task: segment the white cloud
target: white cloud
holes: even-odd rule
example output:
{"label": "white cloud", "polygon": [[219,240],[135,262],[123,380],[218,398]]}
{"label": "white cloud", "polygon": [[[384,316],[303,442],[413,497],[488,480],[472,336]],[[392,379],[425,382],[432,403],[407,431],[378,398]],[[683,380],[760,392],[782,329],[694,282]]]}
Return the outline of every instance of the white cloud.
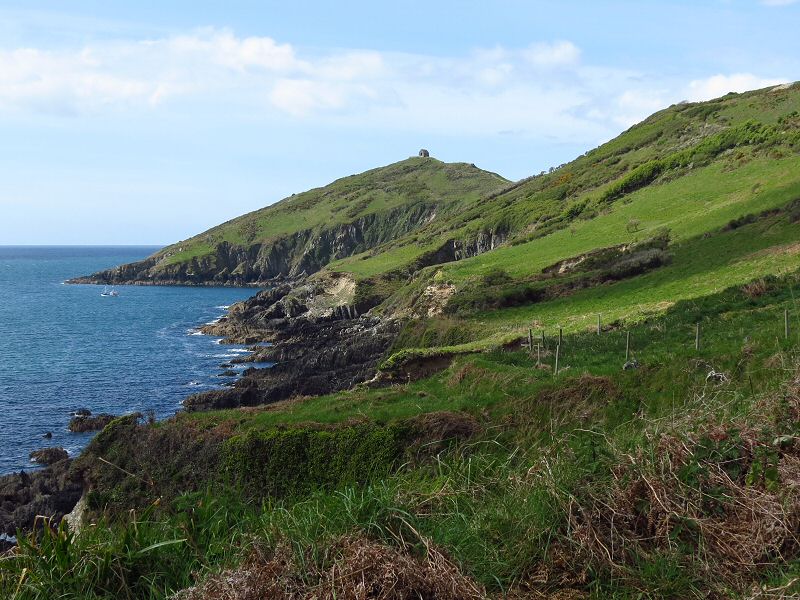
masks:
{"label": "white cloud", "polygon": [[5,108],[16,107],[38,111],[68,114],[86,110],[100,109],[105,106],[141,103],[153,103],[163,91],[159,83],[115,73],[100,68],[94,53],[87,50],[69,53],[57,53],[28,48],[22,48],[10,51],[0,51],[0,106]]}
{"label": "white cloud", "polygon": [[630,89],[625,91],[616,98],[616,109],[614,119],[616,122],[624,127],[629,127],[640,121],[645,117],[661,109],[670,104],[667,94],[664,90],[638,89]]}
{"label": "white cloud", "polygon": [[550,68],[568,66],[577,64],[580,58],[581,52],[579,48],[571,42],[567,41],[559,41],[551,43],[536,43],[531,45],[527,50],[523,52],[523,56],[532,64],[541,67]]}
{"label": "white cloud", "polygon": [[313,111],[328,109],[338,109],[344,106],[346,98],[346,93],[341,87],[307,79],[282,79],[277,81],[269,96],[270,100],[277,108],[297,117],[302,117]]}
{"label": "white cloud", "polygon": [[718,74],[704,79],[691,81],[687,87],[688,100],[697,101],[708,100],[720,97],[730,92],[742,92],[787,83],[787,79],[764,78],[748,73],[738,73],[729,75]]}
{"label": "white cloud", "polygon": [[304,63],[296,58],[294,50],[290,44],[280,44],[268,37],[254,37],[238,38],[228,30],[219,31],[211,29],[205,29],[190,35],[179,36],[169,39],[166,43],[160,42],[157,46],[166,46],[167,55],[193,55],[202,60],[208,60],[219,65],[240,71],[250,68],[258,68],[274,71],[286,71],[305,67]]}
{"label": "white cloud", "polygon": [[784,82],[751,74],[719,74],[687,83],[609,66],[583,64],[580,49],[570,41],[538,42],[521,49],[498,47],[475,50],[465,55],[447,57],[362,50],[303,50],[268,37],[239,37],[229,30],[203,29],[177,36],[138,41],[95,43],[85,47],[58,51],[27,48],[0,51],[0,114],[12,112],[91,116],[136,111],[156,111],[175,106],[218,116],[223,106],[227,115],[245,114],[249,118],[298,120],[384,131],[419,131],[467,135],[492,135],[502,132],[581,143],[605,139],[671,103],[687,98],[697,100]]}

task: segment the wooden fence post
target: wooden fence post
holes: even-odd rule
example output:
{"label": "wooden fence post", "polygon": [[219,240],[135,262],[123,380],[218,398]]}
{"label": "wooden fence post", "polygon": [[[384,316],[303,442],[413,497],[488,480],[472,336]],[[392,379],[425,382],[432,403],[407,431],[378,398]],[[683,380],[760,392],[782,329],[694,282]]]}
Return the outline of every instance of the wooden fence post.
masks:
{"label": "wooden fence post", "polygon": [[541,346],[544,348],[546,348],[545,335],[544,329],[542,329],[541,334]]}
{"label": "wooden fence post", "polygon": [[625,363],[629,363],[630,345],[630,331],[627,331],[626,338],[625,362]]}
{"label": "wooden fence post", "polygon": [[556,346],[555,359],[554,376],[558,375],[559,367],[559,366],[560,344]]}
{"label": "wooden fence post", "polygon": [[563,341],[563,329],[561,326],[559,329],[559,340],[558,344],[561,345]]}
{"label": "wooden fence post", "polygon": [[529,353],[532,357],[533,353],[533,337],[532,328],[529,328],[528,337]]}
{"label": "wooden fence post", "polygon": [[601,333],[601,316],[599,313],[597,316],[597,335],[600,335]]}
{"label": "wooden fence post", "polygon": [[700,351],[700,337],[701,327],[699,321],[696,325],[695,346],[696,351]]}

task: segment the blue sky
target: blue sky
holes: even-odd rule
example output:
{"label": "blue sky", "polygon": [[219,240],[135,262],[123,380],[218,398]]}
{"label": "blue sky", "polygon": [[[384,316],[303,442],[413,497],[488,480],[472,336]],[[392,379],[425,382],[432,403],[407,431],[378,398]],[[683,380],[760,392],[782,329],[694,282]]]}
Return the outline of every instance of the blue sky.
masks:
{"label": "blue sky", "polygon": [[800,79],[800,1],[754,0],[571,2],[499,1],[309,2],[60,1],[0,3],[0,244],[164,244],[180,240],[230,218],[340,177],[403,159],[425,146],[441,160],[471,162],[515,180],[561,163],[609,139],[656,110],[685,99],[698,100]]}

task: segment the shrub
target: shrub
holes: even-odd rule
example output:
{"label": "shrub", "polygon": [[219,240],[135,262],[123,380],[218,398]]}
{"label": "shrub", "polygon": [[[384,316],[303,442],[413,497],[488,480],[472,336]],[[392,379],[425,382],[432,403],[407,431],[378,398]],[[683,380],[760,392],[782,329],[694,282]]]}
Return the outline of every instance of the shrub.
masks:
{"label": "shrub", "polygon": [[485,286],[492,286],[501,285],[512,281],[512,278],[503,268],[497,267],[484,274],[481,280],[481,284]]}

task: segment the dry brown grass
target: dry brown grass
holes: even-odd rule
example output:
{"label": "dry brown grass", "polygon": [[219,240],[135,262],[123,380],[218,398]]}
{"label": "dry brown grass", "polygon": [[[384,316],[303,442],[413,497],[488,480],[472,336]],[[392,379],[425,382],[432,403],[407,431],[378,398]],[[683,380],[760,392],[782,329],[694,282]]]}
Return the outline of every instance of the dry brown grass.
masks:
{"label": "dry brown grass", "polygon": [[[662,434],[653,440],[654,454],[623,455],[627,460],[615,468],[613,485],[608,491],[591,494],[589,501],[573,502],[570,512],[570,537],[578,551],[573,559],[576,564],[590,564],[624,578],[637,558],[674,553],[683,555],[706,581],[745,591],[769,568],[777,564],[787,564],[800,556],[800,438],[763,433],[778,415],[796,424],[800,418],[800,377],[796,374],[785,389],[757,404],[747,424],[709,425],[691,434]],[[773,460],[778,473],[771,477],[752,477],[753,467]],[[791,597],[786,590],[776,590],[774,595],[766,595],[760,587],[754,598]],[[709,453],[710,446],[726,449],[718,453]]]}
{"label": "dry brown grass", "polygon": [[744,284],[741,288],[742,293],[747,297],[751,299],[755,299],[765,294],[769,289],[767,282],[763,279],[758,279]]}
{"label": "dry brown grass", "polygon": [[479,600],[487,597],[485,590],[475,582],[461,573],[455,564],[439,550],[429,544],[424,557],[413,556],[408,550],[386,546],[361,537],[342,537],[328,548],[324,567],[320,567],[308,556],[300,565],[296,556],[287,545],[280,546],[273,552],[256,551],[245,565],[209,578],[202,584],[175,594],[173,600],[417,600],[423,599],[452,600]]}

